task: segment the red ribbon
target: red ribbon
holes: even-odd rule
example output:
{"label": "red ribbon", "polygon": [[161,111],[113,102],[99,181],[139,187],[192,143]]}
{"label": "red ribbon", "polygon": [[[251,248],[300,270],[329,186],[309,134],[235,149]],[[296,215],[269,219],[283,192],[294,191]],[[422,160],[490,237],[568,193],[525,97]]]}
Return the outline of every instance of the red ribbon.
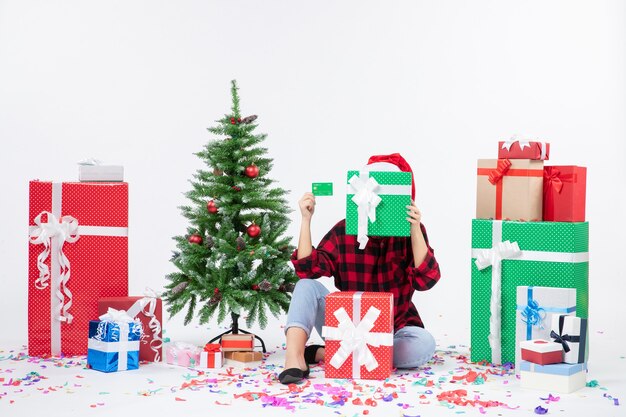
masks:
{"label": "red ribbon", "polygon": [[554,189],[557,193],[561,193],[563,186],[563,182],[559,175],[561,174],[559,170],[553,168],[549,174],[547,170],[544,170],[544,194],[548,193],[550,187]]}
{"label": "red ribbon", "polygon": [[221,348],[222,347],[218,344],[208,343],[204,346],[204,351],[207,352],[219,352]]}
{"label": "red ribbon", "polygon": [[509,159],[499,159],[497,165],[496,169],[491,171],[488,178],[490,183],[495,186],[499,182],[509,169],[512,164]]}

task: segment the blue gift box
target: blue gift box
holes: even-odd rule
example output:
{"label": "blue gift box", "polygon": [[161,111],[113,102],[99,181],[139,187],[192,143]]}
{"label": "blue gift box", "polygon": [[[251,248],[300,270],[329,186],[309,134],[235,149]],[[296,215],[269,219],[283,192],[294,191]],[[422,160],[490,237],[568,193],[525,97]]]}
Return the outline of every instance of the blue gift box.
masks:
{"label": "blue gift box", "polygon": [[104,372],[113,372],[127,370],[138,369],[139,363],[139,347],[142,331],[142,327],[141,322],[122,322],[112,321],[94,320],[89,322],[89,333],[87,363],[92,369]]}

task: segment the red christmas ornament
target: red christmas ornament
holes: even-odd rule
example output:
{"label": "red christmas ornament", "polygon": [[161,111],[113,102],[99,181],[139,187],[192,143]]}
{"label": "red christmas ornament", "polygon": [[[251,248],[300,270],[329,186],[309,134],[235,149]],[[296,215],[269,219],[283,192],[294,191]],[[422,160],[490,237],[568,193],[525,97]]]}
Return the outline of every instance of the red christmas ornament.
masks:
{"label": "red christmas ornament", "polygon": [[245,168],[245,175],[250,178],[256,178],[259,174],[259,169],[255,164],[251,164]]}
{"label": "red christmas ornament", "polygon": [[214,290],[214,294],[218,294],[220,292],[218,288],[215,288]]}
{"label": "red christmas ornament", "polygon": [[241,122],[241,118],[236,119],[233,117],[231,117],[230,121],[233,125]]}
{"label": "red christmas ornament", "polygon": [[207,208],[208,212],[214,214],[218,212],[218,208],[214,200],[211,200],[207,202]]}
{"label": "red christmas ornament", "polygon": [[203,241],[202,237],[198,234],[193,234],[188,238],[188,242],[192,244],[196,244],[200,245],[204,242]]}
{"label": "red christmas ornament", "polygon": [[253,288],[251,289],[257,291],[259,290],[259,286],[257,284],[253,284],[251,288]]}
{"label": "red christmas ornament", "polygon": [[251,237],[254,238],[258,236],[261,232],[261,228],[257,225],[253,223],[252,225],[248,226],[247,230],[247,234]]}
{"label": "red christmas ornament", "polygon": [[240,190],[241,192],[241,188],[237,186],[232,186],[231,188],[234,190],[239,192]]}

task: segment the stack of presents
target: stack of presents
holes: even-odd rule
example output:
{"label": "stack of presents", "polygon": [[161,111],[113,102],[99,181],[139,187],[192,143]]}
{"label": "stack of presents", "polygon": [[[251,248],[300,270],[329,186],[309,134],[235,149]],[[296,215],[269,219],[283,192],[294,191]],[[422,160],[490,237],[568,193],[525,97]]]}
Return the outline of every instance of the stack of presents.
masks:
{"label": "stack of presents", "polygon": [[[140,296],[128,296],[128,184],[123,181],[123,166],[82,165],[79,171],[80,182],[61,182],[31,181],[29,187],[29,240],[28,329],[28,351],[30,356],[64,356],[87,355],[88,366],[96,370],[107,372],[137,369],[140,362],[161,362],[163,348],[162,331],[162,300],[153,292]],[[207,367],[221,367],[222,351],[219,345],[208,345],[199,352],[197,364],[206,363]],[[230,349],[230,355],[252,350],[250,340],[243,349]],[[254,358],[260,360],[260,352],[255,352]],[[248,356],[234,359],[250,360]]]}
{"label": "stack of presents", "polygon": [[543,163],[549,159],[550,144],[543,142],[513,140],[499,143],[497,159],[478,159],[476,219],[472,222],[471,318],[471,361],[497,364],[514,363],[523,387],[558,391],[568,393],[585,386],[588,350],[587,326],[588,308],[588,224],[585,219],[586,168],[578,166],[547,166]]}

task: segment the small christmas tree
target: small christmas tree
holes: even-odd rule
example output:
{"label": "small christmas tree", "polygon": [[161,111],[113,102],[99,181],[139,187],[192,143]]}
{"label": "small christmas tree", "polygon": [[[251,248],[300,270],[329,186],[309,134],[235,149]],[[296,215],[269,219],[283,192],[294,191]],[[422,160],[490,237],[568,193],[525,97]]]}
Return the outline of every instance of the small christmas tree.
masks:
{"label": "small christmas tree", "polygon": [[221,138],[209,142],[202,151],[195,154],[206,163],[208,169],[199,169],[191,181],[192,188],[186,195],[192,204],[181,207],[182,214],[190,221],[186,236],[174,236],[177,248],[171,260],[178,270],[166,276],[169,280],[164,297],[171,315],[175,315],[186,307],[185,325],[197,315],[201,324],[208,322],[216,312],[220,324],[230,312],[233,319],[232,332],[238,333],[238,316],[247,311],[246,324],[250,327],[256,320],[263,329],[267,324],[267,310],[277,317],[288,309],[292,291],[297,278],[288,262],[293,248],[288,237],[283,236],[289,224],[289,209],[285,199],[286,191],[272,186],[273,182],[268,176],[272,166],[272,160],[266,157],[267,149],[258,145],[266,138],[266,134],[254,134],[256,115],[241,118],[237,84],[232,80],[232,111],[207,130]]}

